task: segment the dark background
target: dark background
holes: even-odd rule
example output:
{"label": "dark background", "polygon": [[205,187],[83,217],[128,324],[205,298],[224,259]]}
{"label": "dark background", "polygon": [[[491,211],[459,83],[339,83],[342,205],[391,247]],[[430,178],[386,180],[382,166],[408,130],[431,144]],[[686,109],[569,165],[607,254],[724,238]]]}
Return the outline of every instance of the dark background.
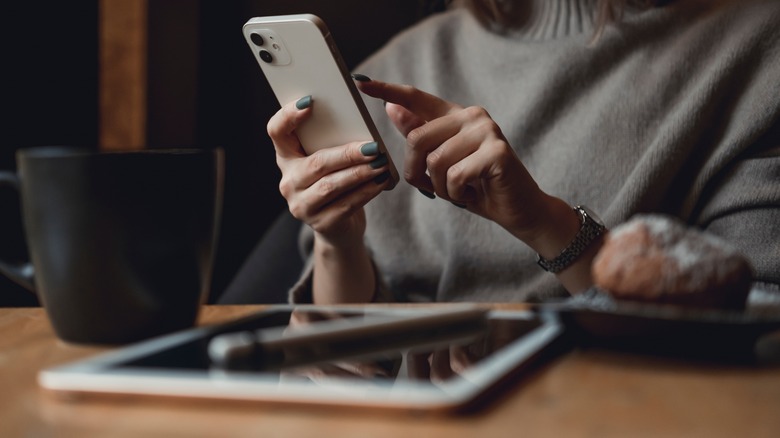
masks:
{"label": "dark background", "polygon": [[[400,30],[426,16],[436,5],[418,0],[371,2],[351,0],[303,1],[148,0],[148,97],[147,147],[220,147],[225,150],[226,172],[224,207],[212,296],[218,295],[229,283],[267,227],[286,206],[278,191],[279,175],[272,146],[265,132],[265,123],[279,107],[241,34],[241,26],[252,16],[310,12],[324,18],[351,69]],[[14,153],[19,148],[40,145],[77,145],[97,148],[99,126],[98,97],[98,1],[47,1],[15,2],[3,7],[4,74],[5,78],[2,102],[3,132],[0,136],[0,170],[15,170]],[[0,257],[17,262],[27,259],[16,193],[0,189]],[[0,306],[37,305],[36,297],[0,275]]]}

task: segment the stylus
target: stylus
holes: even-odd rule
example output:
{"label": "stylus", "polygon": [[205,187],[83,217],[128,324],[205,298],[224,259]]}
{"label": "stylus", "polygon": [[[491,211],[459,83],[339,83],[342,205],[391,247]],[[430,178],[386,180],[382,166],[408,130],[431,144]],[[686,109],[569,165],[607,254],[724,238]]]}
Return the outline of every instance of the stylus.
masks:
{"label": "stylus", "polygon": [[[341,324],[316,323],[297,331],[281,332],[277,330],[244,331],[219,335],[211,340],[208,347],[209,358],[216,367],[231,370],[271,370],[350,358],[364,358],[393,352],[416,349],[429,349],[436,346],[469,341],[485,333],[487,326],[486,311],[473,309],[447,318],[438,318],[434,315],[416,320],[400,321],[396,318],[385,321],[362,324],[347,323]],[[316,329],[317,324],[324,327]]]}

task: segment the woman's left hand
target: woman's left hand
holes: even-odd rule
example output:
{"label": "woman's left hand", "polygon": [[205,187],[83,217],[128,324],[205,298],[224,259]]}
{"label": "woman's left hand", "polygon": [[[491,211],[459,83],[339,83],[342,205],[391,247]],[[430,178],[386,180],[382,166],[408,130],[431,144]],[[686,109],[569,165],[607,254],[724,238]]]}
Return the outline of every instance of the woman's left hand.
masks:
{"label": "woman's left hand", "polygon": [[404,167],[404,177],[410,184],[431,195],[435,193],[439,197],[496,222],[522,240],[535,240],[543,227],[550,197],[542,192],[508,143],[500,128],[485,109],[477,106],[463,107],[412,87],[373,80],[357,82],[359,89],[366,94],[386,101],[386,113],[407,140]]}

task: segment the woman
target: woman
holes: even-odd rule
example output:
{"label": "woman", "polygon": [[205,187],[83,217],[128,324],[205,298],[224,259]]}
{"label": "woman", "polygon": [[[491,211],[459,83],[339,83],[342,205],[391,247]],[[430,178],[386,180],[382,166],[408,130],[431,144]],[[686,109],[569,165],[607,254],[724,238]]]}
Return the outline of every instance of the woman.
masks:
{"label": "woman", "polygon": [[376,152],[358,142],[304,156],[294,132],[316,108],[316,95],[286,105],[267,123],[283,176],[280,187],[292,214],[308,225],[303,232],[313,241],[307,270],[292,291],[293,301],[325,304],[379,300],[444,301],[530,301],[573,294],[591,285],[590,264],[601,244],[602,230],[593,210],[611,227],[642,211],[668,214],[724,238],[751,258],[759,283],[780,284],[780,186],[780,8],[776,1],[709,1],[681,0],[654,7],[627,6],[615,9],[612,1],[557,0],[495,1],[451,8],[402,33],[358,68],[357,85],[370,99],[369,108],[394,161],[403,167],[405,181],[389,192]]}

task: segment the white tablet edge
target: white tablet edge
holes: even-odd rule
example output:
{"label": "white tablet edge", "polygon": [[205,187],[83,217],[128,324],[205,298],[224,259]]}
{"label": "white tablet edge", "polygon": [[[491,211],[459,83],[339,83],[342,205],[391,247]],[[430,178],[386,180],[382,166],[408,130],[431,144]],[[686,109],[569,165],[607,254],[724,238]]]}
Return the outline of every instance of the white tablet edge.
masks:
{"label": "white tablet edge", "polygon": [[[490,311],[490,317],[522,319],[541,318],[542,324],[525,336],[514,341],[495,354],[463,373],[461,377],[438,384],[416,382],[394,382],[382,384],[357,381],[353,379],[333,378],[329,383],[285,382],[284,388],[278,385],[278,376],[271,377],[260,374],[233,375],[224,379],[203,378],[203,372],[155,370],[130,371],[126,370],[107,370],[113,365],[198,338],[210,328],[201,327],[168,335],[64,365],[43,370],[37,375],[40,386],[54,392],[127,394],[236,400],[327,404],[426,409],[444,409],[468,402],[558,339],[563,333],[563,327],[553,313],[534,314],[529,311]],[[286,306],[271,306],[261,313],[292,309]],[[331,311],[356,310],[348,307],[329,307]],[[417,309],[391,309],[391,311],[417,312]]]}

